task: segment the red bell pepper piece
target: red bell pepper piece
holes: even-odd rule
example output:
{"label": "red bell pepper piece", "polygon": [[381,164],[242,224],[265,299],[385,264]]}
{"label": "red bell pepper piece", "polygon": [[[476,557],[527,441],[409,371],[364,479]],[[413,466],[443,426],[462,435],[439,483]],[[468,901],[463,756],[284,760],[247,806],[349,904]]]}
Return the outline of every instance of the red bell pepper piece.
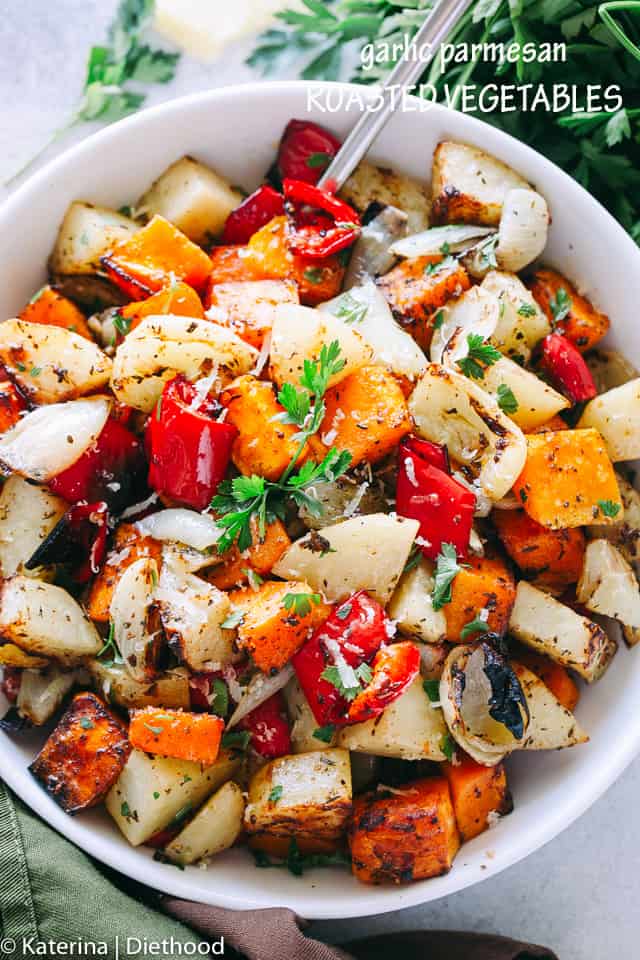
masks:
{"label": "red bell pepper piece", "polygon": [[235,426],[212,419],[213,405],[206,397],[199,403],[196,387],[181,375],[166,384],[159,404],[148,420],[146,438],[150,461],[148,481],[151,488],[180,503],[201,511],[208,506],[227,470],[233,442],[238,434]]}
{"label": "red bell pepper piece", "polygon": [[378,716],[386,707],[403,693],[419,673],[420,665],[420,654],[418,649],[412,642],[401,642],[388,646],[382,647],[375,656],[372,666],[373,676],[366,688],[350,703],[348,714],[348,723],[358,723]]}
{"label": "red bell pepper piece", "polygon": [[362,591],[355,594],[333,610],[329,617],[292,659],[296,675],[319,726],[346,723],[348,702],[334,685],[321,676],[326,668],[335,665],[338,658],[342,658],[354,670],[373,659],[380,647],[390,636],[390,623],[381,605]]}
{"label": "red bell pepper piece", "polygon": [[119,420],[111,417],[92,447],[85,451],[73,465],[55,476],[49,482],[50,490],[71,503],[82,501],[94,502],[104,500],[114,513],[118,513],[137,498],[144,489],[144,476],[146,465],[142,443]]}
{"label": "red bell pepper piece", "polygon": [[476,503],[475,495],[459,482],[416,452],[414,440],[414,450],[409,443],[402,442],[399,452],[399,468],[396,493],[396,508],[399,515],[420,521],[420,548],[424,556],[434,560],[438,557],[443,543],[453,543],[459,557],[464,558],[467,554]]}
{"label": "red bell pepper piece", "polygon": [[354,209],[331,193],[303,181],[287,179],[282,183],[290,221],[289,244],[292,251],[312,259],[322,259],[335,254],[353,244],[360,234],[360,218]]}
{"label": "red bell pepper piece", "polygon": [[426,462],[450,475],[450,464],[447,447],[427,440],[410,435],[403,440],[403,446]]}
{"label": "red bell pepper piece", "polygon": [[281,692],[277,692],[253,710],[237,724],[238,729],[249,731],[251,735],[251,747],[256,753],[265,758],[272,759],[289,754],[292,750],[289,721],[287,715],[284,699]]}
{"label": "red bell pepper piece", "polygon": [[256,232],[276,217],[284,215],[284,200],[282,195],[269,185],[263,185],[241,203],[229,216],[225,225],[221,240],[222,245],[245,245]]}
{"label": "red bell pepper piece", "polygon": [[277,167],[281,179],[293,179],[316,184],[341,146],[341,142],[321,126],[305,120],[291,120],[285,130],[278,150]]}
{"label": "red bell pepper piece", "polygon": [[0,690],[5,696],[10,703],[15,703],[19,693],[22,675],[22,670],[18,668],[7,666],[3,666],[3,677],[0,686]]}
{"label": "red bell pepper piece", "polygon": [[597,389],[592,376],[581,354],[567,338],[557,333],[553,333],[545,337],[542,343],[542,367],[549,374],[560,391],[574,403],[580,403],[594,398],[597,394]]}

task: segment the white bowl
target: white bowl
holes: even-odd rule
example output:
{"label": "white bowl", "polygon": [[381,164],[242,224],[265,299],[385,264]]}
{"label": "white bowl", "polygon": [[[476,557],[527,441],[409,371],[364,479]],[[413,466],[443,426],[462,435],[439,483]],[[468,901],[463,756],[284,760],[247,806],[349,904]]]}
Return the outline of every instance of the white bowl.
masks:
{"label": "white bowl", "polygon": [[[463,847],[449,875],[401,887],[366,887],[340,869],[316,869],[298,880],[283,870],[257,870],[249,853],[238,849],[216,859],[207,871],[189,867],[185,872],[153,861],[150,850],[130,848],[106,814],[99,810],[73,818],[64,814],[31,777],[27,768],[42,737],[32,733],[23,738],[0,735],[0,776],[47,822],[91,855],[139,881],[166,893],[225,907],[244,909],[287,905],[306,918],[341,918],[379,914],[440,898],[493,875],[535,851],[575,820],[611,785],[640,749],[640,654],[622,649],[608,673],[593,689],[586,689],[577,714],[591,736],[590,744],[562,752],[517,755],[508,763],[516,810],[492,830]],[[331,84],[263,83],[193,95],[140,113],[97,134],[56,160],[17,191],[0,212],[0,318],[11,317],[45,280],[45,264],[64,211],[72,199],[84,199],[117,207],[134,200],[167,165],[184,154],[193,154],[248,189],[257,185],[272,161],[281,132],[289,118],[309,116],[344,136],[359,116],[357,106],[348,107],[346,93],[362,99],[364,88]],[[640,251],[618,224],[570,177],[529,148],[486,124],[441,107],[397,114],[381,136],[371,156],[398,170],[428,180],[434,147],[441,138],[459,139],[486,149],[522,173],[546,197],[554,217],[545,261],[567,273],[612,319],[610,341],[640,367],[640,339],[636,331],[640,299]],[[317,102],[309,114],[306,95],[310,87],[331,92],[335,105],[342,96],[344,104],[337,112],[323,113]]]}

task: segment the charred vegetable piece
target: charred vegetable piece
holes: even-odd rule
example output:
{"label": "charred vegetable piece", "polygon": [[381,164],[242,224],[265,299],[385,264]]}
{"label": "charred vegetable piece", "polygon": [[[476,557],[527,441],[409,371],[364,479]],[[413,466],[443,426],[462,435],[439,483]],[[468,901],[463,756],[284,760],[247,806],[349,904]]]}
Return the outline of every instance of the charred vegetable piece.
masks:
{"label": "charred vegetable piece", "polygon": [[509,556],[518,566],[523,577],[540,585],[556,588],[562,588],[578,581],[584,560],[585,544],[584,532],[578,528],[552,530],[539,524],[523,511],[497,510],[492,513],[492,521]]}
{"label": "charred vegetable piece", "polygon": [[248,280],[222,283],[214,283],[209,286],[205,303],[208,308],[215,307],[216,322],[227,326],[242,339],[257,349],[261,349],[266,337],[271,330],[279,305],[285,303],[300,303],[296,284],[288,280]]}
{"label": "charred vegetable piece", "polygon": [[444,777],[420,779],[406,784],[391,794],[381,789],[377,792],[368,793],[356,799],[349,831],[349,840],[354,874],[360,881],[371,884],[392,883],[404,883],[442,875],[449,871],[460,845],[460,840],[448,784]]}
{"label": "charred vegetable piece", "polygon": [[51,491],[71,503],[82,501],[93,502],[101,500],[107,503],[112,513],[117,514],[144,494],[146,489],[145,480],[146,459],[139,439],[114,417],[110,417],[94,444],[81,455],[70,467],[51,478],[48,485]]}
{"label": "charred vegetable piece", "polygon": [[221,239],[222,244],[231,245],[237,245],[246,244],[255,233],[274,218],[284,214],[284,199],[282,195],[269,185],[263,185],[241,203],[229,216],[226,222]]}
{"label": "charred vegetable piece", "polygon": [[582,353],[591,349],[604,337],[610,326],[609,318],[596,310],[588,300],[580,295],[572,284],[560,274],[552,270],[542,269],[535,273],[530,288],[536,301],[546,314],[554,330],[565,337]]}
{"label": "charred vegetable piece", "polygon": [[145,317],[163,314],[169,314],[204,319],[204,311],[200,298],[193,288],[181,281],[176,281],[143,301],[134,301],[120,308],[119,313],[123,323],[116,323],[116,328],[121,335],[125,335],[139,325]]}
{"label": "charred vegetable piece", "polygon": [[451,601],[443,606],[447,624],[447,640],[452,643],[466,638],[465,629],[469,623],[480,617],[481,611],[485,611],[486,632],[502,636],[506,631],[510,615],[515,599],[515,581],[506,563],[498,556],[479,557],[473,556],[468,558],[467,563],[459,569],[451,585]]}
{"label": "charred vegetable piece", "polygon": [[92,583],[88,601],[88,612],[92,620],[106,624],[110,618],[110,606],[115,588],[122,573],[137,560],[143,557],[152,557],[159,565],[162,551],[161,544],[150,537],[141,535],[133,524],[121,524],[115,532],[112,549],[98,575]]}
{"label": "charred vegetable piece", "polygon": [[[0,382],[0,434],[4,433],[12,427],[20,420],[22,413],[28,409],[27,402],[18,389],[9,379],[2,379]],[[3,368],[0,368],[0,375],[5,376],[6,374]]]}
{"label": "charred vegetable piece", "polygon": [[283,188],[290,220],[289,245],[292,252],[313,259],[325,259],[353,245],[360,235],[360,218],[356,211],[345,202],[337,198],[329,190],[322,190],[304,181],[284,179]]}
{"label": "charred vegetable piece", "polygon": [[370,681],[362,692],[358,694],[349,707],[348,717],[349,723],[359,723],[378,716],[406,690],[418,675],[420,667],[420,654],[417,646],[409,642],[400,642],[380,649],[374,658],[371,667],[372,676]]}
{"label": "charred vegetable piece", "polygon": [[20,313],[20,319],[28,322],[52,325],[67,329],[88,339],[93,339],[85,318],[83,314],[75,304],[50,286],[46,285],[38,293]]}
{"label": "charred vegetable piece", "polygon": [[125,765],[131,749],[125,727],[95,694],[84,692],[76,695],[65,713],[30,767],[32,773],[65,812],[73,814],[98,804],[117,780]]}
{"label": "charred vegetable piece", "polygon": [[267,759],[272,759],[292,753],[290,730],[284,699],[282,693],[278,692],[253,710],[237,724],[239,729],[248,731],[251,735],[250,744],[252,748],[258,755]]}
{"label": "charred vegetable piece", "polygon": [[566,668],[545,656],[523,647],[514,651],[514,656],[518,663],[537,676],[551,692],[565,710],[573,712],[580,699],[580,690]]}
{"label": "charred vegetable piece", "polygon": [[108,508],[106,503],[100,501],[96,503],[80,503],[75,505],[64,515],[51,532],[25,564],[26,569],[31,570],[57,563],[70,563],[73,569],[72,578],[78,583],[85,583],[94,575],[98,573],[106,551],[108,531]]}
{"label": "charred vegetable piece", "polygon": [[196,387],[182,375],[166,383],[156,410],[148,419],[146,439],[150,462],[148,480],[151,488],[179,503],[202,511],[208,506],[227,470],[233,445],[238,432],[233,424],[219,422],[213,418],[214,406],[207,397],[200,397]]}
{"label": "charred vegetable piece", "polygon": [[151,754],[190,761],[207,766],[213,764],[218,755],[224,722],[219,716],[148,707],[131,713],[129,734],[132,746]]}
{"label": "charred vegetable piece", "polygon": [[254,517],[251,524],[253,545],[241,553],[235,544],[224,556],[223,562],[215,565],[203,574],[208,581],[222,590],[240,586],[257,576],[263,578],[270,573],[275,564],[291,543],[284,524],[278,520],[266,525],[264,539],[260,539],[257,521]]}
{"label": "charred vegetable piece", "polygon": [[281,179],[289,178],[316,184],[341,146],[340,141],[326,129],[307,120],[294,120],[288,123],[280,143],[276,165],[277,173]]}
{"label": "charred vegetable piece", "polygon": [[468,842],[491,827],[493,818],[506,815],[513,810],[513,802],[508,787],[505,769],[502,763],[489,767],[480,764],[465,754],[460,754],[455,764],[448,762],[442,764],[442,771],[448,781],[457,824],[462,842]]}

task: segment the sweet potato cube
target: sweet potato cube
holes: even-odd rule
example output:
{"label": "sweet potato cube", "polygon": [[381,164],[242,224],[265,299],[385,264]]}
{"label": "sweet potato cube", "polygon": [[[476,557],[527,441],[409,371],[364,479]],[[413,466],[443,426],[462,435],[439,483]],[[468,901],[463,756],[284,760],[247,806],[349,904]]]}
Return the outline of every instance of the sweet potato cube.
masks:
{"label": "sweet potato cube", "polygon": [[454,765],[448,762],[441,764],[442,771],[448,781],[460,838],[463,843],[472,840],[490,827],[494,816],[509,814],[513,808],[512,798],[508,789],[504,764],[488,767],[480,764],[462,752],[458,750],[458,762]]}
{"label": "sweet potato cube", "polygon": [[260,541],[257,525],[254,519],[252,525],[253,545],[242,555],[235,546],[226,554],[223,562],[209,569],[204,575],[210,583],[222,590],[226,590],[247,583],[251,571],[263,577],[270,573],[272,568],[291,543],[285,528],[279,519],[266,526],[264,541]]}
{"label": "sweet potato cube", "polygon": [[271,280],[253,281],[252,280],[210,284],[204,303],[208,309],[212,307],[217,308],[211,318],[233,330],[239,337],[257,349],[261,349],[266,335],[271,330],[277,305],[284,303],[300,303],[296,284],[289,280]]}
{"label": "sweet potato cube", "polygon": [[[211,272],[208,279],[207,290],[217,284],[237,282],[244,282],[265,279],[255,267],[251,254],[247,246],[233,245],[215,246],[210,253],[211,263]],[[205,301],[209,295],[205,294]]]}
{"label": "sweet potato cube", "polygon": [[[261,381],[250,375],[245,375],[234,380],[221,396],[221,402],[227,409],[226,422],[234,425],[239,431],[232,448],[232,460],[241,473],[247,475],[257,474],[271,481],[277,481],[299,448],[299,441],[293,438],[299,433],[299,428],[294,425],[281,423],[273,418],[284,412],[277,400],[273,385],[266,381]],[[305,449],[301,455],[302,459],[309,450]]]}
{"label": "sweet potato cube", "polygon": [[[616,476],[601,435],[594,428],[567,430],[527,436],[527,461],[514,487],[514,492],[521,501],[527,514],[540,524],[551,529],[579,527],[596,521],[602,524],[619,522],[618,514],[623,509]],[[604,503],[618,505],[618,510],[601,509]]]}
{"label": "sweet potato cube", "polygon": [[447,641],[458,642],[462,640],[462,632],[465,626],[476,618],[482,610],[488,611],[487,630],[502,635],[506,630],[515,599],[515,581],[506,563],[499,557],[479,557],[471,556],[456,576],[453,582],[451,592],[451,602],[443,607],[447,625]]}
{"label": "sweet potato cube", "polygon": [[162,708],[147,707],[142,709],[131,711],[129,734],[131,745],[149,754],[185,760],[208,766],[214,763],[218,755],[225,720],[215,715]]}
{"label": "sweet potato cube", "polygon": [[4,433],[17,423],[21,417],[21,415],[27,408],[27,403],[15,385],[9,380],[0,380],[0,434]]}
{"label": "sweet potato cube", "polygon": [[129,566],[142,557],[152,557],[159,565],[163,548],[159,542],[139,533],[135,525],[123,523],[119,526],[115,533],[112,548],[107,556],[104,564],[91,585],[88,602],[88,614],[91,619],[100,623],[107,623],[110,619],[110,606],[114,591],[120,577]]}
{"label": "sweet potato cube", "polygon": [[93,692],[83,692],[77,694],[30,767],[30,771],[65,812],[73,814],[98,804],[117,780],[125,765],[131,749],[124,725]]}
{"label": "sweet potato cube", "polygon": [[513,655],[516,660],[533,673],[543,682],[563,707],[570,712],[573,713],[580,699],[580,691],[577,685],[565,667],[545,656],[527,648],[521,647]]}
{"label": "sweet potato cube", "polygon": [[202,291],[211,271],[211,261],[207,254],[180,231],[161,216],[155,215],[147,225],[128,238],[121,241],[107,254],[101,258],[102,265],[113,282],[127,293],[134,300],[143,300],[175,280],[183,280],[197,291]]}
{"label": "sweet potato cube", "polygon": [[62,327],[91,340],[93,339],[84,315],[74,303],[55,290],[51,286],[47,285],[40,290],[19,315],[20,319],[32,323],[38,323]]}
{"label": "sweet potato cube", "polygon": [[289,248],[287,232],[288,228],[287,217],[276,217],[254,234],[248,244],[250,267],[254,274],[255,279],[272,279],[289,280],[297,283],[301,304],[315,306],[338,295],[341,289],[345,270],[337,256],[319,260],[311,260],[291,252]]}
{"label": "sweet potato cube", "polygon": [[266,581],[256,590],[249,588],[234,591],[230,596],[232,607],[243,615],[238,630],[238,645],[249,654],[257,667],[266,674],[282,668],[304,643],[314,629],[328,617],[331,608],[322,601],[310,603],[310,610],[302,616],[294,609],[286,609],[283,599],[289,594],[314,594],[308,584],[302,581]]}
{"label": "sweet potato cube", "polygon": [[349,833],[349,844],[351,852],[353,872],[360,881],[371,884],[392,883],[398,884],[442,875],[449,871],[460,845],[460,840],[448,783],[445,777],[433,777],[417,780],[402,786],[402,792],[386,795],[380,792],[372,792],[356,798]]}
{"label": "sweet potato cube", "polygon": [[[563,276],[555,271],[544,269],[536,272],[530,285],[531,292],[539,305],[544,311],[557,332],[565,336],[583,353],[592,349],[607,333],[610,325],[609,317],[595,309],[589,301],[578,293],[574,286]],[[566,316],[561,315],[566,310]]]}
{"label": "sweet potato cube", "polygon": [[496,510],[493,514],[493,521],[499,536],[509,556],[519,568],[523,576],[532,582],[554,588],[562,588],[578,581],[582,570],[585,550],[585,536],[580,528],[552,530],[539,524],[523,511]]}
{"label": "sweet potato cube", "polygon": [[129,330],[133,330],[148,316],[154,316],[168,314],[204,319],[204,311],[200,298],[193,288],[183,282],[175,282],[143,301],[135,301],[122,307],[119,314],[128,322]]}
{"label": "sweet potato cube", "polygon": [[318,435],[320,442],[316,439],[312,447],[321,459],[331,447],[350,452],[352,467],[364,461],[375,463],[391,452],[411,429],[408,409],[401,386],[392,374],[380,366],[366,366],[360,368],[327,392],[325,396],[326,413]]}
{"label": "sweet potato cube", "polygon": [[399,323],[411,333],[423,350],[427,351],[430,344],[437,312],[450,300],[461,296],[472,284],[464,267],[456,261],[438,268],[443,257],[428,255],[403,261],[378,280],[378,284]]}

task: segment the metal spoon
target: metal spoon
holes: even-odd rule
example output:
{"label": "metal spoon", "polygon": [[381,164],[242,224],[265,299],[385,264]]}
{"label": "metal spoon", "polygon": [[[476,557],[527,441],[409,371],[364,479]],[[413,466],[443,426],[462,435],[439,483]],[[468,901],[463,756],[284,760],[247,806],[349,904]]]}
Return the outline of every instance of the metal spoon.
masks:
{"label": "metal spoon", "polygon": [[[398,62],[380,91],[384,103],[377,110],[365,111],[348,136],[319,182],[319,187],[340,189],[361,161],[398,106],[397,89],[410,89],[435,57],[441,45],[470,5],[473,0],[440,0],[437,7],[431,12],[415,35],[402,59]],[[428,49],[428,54],[423,58],[413,53]]]}

